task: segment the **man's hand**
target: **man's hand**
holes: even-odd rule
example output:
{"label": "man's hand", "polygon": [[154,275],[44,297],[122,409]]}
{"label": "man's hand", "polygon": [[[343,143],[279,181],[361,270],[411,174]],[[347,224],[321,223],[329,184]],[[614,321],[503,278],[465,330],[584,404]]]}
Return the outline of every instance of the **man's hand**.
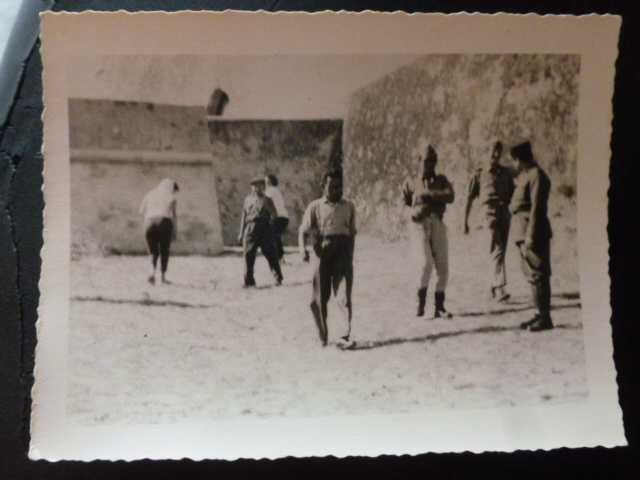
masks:
{"label": "man's hand", "polygon": [[465,222],[463,228],[463,233],[466,235],[470,234],[469,233],[469,226],[467,222]]}
{"label": "man's hand", "polygon": [[242,235],[238,235],[237,239],[237,243],[238,245],[242,245],[243,241],[243,239]]}
{"label": "man's hand", "polygon": [[300,253],[302,260],[304,263],[308,263],[310,259],[310,256],[308,250],[305,249],[300,252]]}

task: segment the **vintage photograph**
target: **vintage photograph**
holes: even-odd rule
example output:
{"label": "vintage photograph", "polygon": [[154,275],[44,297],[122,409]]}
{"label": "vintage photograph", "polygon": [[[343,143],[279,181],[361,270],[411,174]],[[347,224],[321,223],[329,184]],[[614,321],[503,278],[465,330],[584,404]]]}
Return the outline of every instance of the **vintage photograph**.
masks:
{"label": "vintage photograph", "polygon": [[444,55],[200,56],[132,56],[78,57],[70,66],[69,124],[71,215],[70,375],[67,410],[72,420],[90,424],[166,422],[200,418],[307,416],[400,413],[427,410],[578,402],[587,398],[576,235],[576,177],[580,58],[576,55],[529,54],[448,54]]}
{"label": "vintage photograph", "polygon": [[[610,18],[376,14],[271,14],[186,12],[179,14],[48,14],[43,24],[44,93],[45,225],[31,458],[61,459],[212,458],[276,458],[285,456],[413,454],[427,452],[535,449],[624,443],[612,358],[607,268],[606,198],[616,33],[620,23]],[[597,30],[601,40],[597,49],[587,42]],[[372,32],[386,30],[386,41]]]}

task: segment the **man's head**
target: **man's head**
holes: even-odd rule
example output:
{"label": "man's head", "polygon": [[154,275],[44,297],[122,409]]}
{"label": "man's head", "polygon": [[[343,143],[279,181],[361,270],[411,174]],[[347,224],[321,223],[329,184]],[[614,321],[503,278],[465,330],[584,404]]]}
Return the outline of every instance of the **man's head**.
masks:
{"label": "man's head", "polygon": [[253,180],[251,182],[252,191],[259,196],[260,196],[264,195],[265,187],[265,182],[264,178],[260,177],[261,178],[256,178]]}
{"label": "man's head", "polygon": [[516,167],[519,169],[525,168],[535,163],[534,161],[531,144],[528,140],[511,148],[510,153],[511,157],[514,162]]}
{"label": "man's head", "polygon": [[271,174],[270,174],[266,176],[265,180],[267,185],[270,186],[276,187],[279,183],[278,179],[275,175]]}
{"label": "man's head", "polygon": [[432,177],[435,173],[435,169],[438,159],[437,153],[435,149],[432,145],[428,145],[423,155],[421,160],[422,174],[422,178]]}
{"label": "man's head", "polygon": [[503,151],[503,146],[502,142],[498,141],[497,140],[494,144],[491,155],[491,165],[494,166],[499,164]]}
{"label": "man's head", "polygon": [[331,202],[337,202],[341,199],[343,194],[342,177],[342,172],[337,169],[332,169],[325,173],[323,177],[323,191],[325,198]]}

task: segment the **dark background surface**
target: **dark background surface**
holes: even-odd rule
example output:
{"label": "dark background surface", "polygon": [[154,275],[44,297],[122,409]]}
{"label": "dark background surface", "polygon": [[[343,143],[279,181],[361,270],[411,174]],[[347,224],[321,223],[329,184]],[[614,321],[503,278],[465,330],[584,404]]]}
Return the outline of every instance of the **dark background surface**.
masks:
{"label": "dark background surface", "polygon": [[638,324],[636,306],[627,296],[635,293],[637,235],[633,226],[638,216],[630,192],[636,177],[631,167],[639,157],[637,143],[634,138],[638,107],[636,88],[640,83],[636,62],[640,22],[631,9],[632,2],[610,1],[426,1],[422,2],[242,1],[61,0],[56,2],[54,10],[221,10],[227,8],[251,10],[386,10],[458,12],[462,11],[570,14],[611,13],[623,15],[615,88],[609,213],[611,291],[614,358],[618,374],[619,393],[629,447],[612,449],[602,448],[529,452],[470,454],[429,454],[411,457],[295,459],[225,462],[221,461],[103,462],[33,462],[28,460],[30,393],[33,380],[34,353],[42,240],[42,157],[40,153],[42,137],[41,63],[37,44],[30,56],[6,127],[0,134],[0,303],[0,479],[26,478],[45,479],[92,478],[184,478],[296,477],[311,475],[374,475],[385,478],[414,476],[449,477],[469,476],[508,477],[614,477],[637,478],[640,431],[638,413],[640,405],[637,342]]}

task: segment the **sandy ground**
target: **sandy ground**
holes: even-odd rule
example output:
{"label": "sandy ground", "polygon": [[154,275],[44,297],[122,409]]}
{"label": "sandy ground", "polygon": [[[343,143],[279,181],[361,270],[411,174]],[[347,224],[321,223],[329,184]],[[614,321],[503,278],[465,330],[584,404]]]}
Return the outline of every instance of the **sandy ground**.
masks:
{"label": "sandy ground", "polygon": [[[386,244],[361,236],[357,243],[353,334],[357,349],[343,352],[332,345],[322,349],[308,308],[312,265],[303,263],[296,254],[287,254],[284,286],[275,287],[263,257],[257,260],[258,289],[241,289],[242,259],[236,253],[217,257],[175,257],[170,262],[171,285],[147,285],[148,259],[144,257],[83,258],[73,262],[70,343],[70,378],[68,412],[73,420],[82,423],[153,423],[241,416],[307,416],[414,412],[427,409],[474,408],[578,401],[587,397],[574,232],[569,226],[557,229],[553,245],[554,275],[552,279],[555,330],[541,333],[522,332],[517,325],[531,316],[527,286],[520,273],[516,250],[510,249],[507,260],[512,302],[498,307],[486,299],[486,244],[479,230],[471,236],[451,235],[451,272],[447,304],[456,317],[450,320],[416,318],[412,265],[406,242]],[[339,309],[331,307],[330,340],[335,341],[342,325]],[[434,301],[430,291],[428,308],[431,313]]]}

